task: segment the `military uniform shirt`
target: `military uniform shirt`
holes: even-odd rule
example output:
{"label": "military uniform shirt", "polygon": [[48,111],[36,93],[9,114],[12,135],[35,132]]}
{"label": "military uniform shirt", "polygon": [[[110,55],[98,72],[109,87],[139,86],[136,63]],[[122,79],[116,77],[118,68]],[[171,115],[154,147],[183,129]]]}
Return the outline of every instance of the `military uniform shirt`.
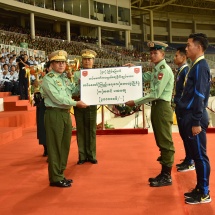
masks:
{"label": "military uniform shirt", "polygon": [[75,93],[73,94],[76,96],[80,96],[80,84],[79,80],[81,75],[80,70],[79,71],[75,71],[74,74],[74,83],[76,87],[77,88]]}
{"label": "military uniform shirt", "polygon": [[136,105],[147,103],[151,101],[159,99],[167,101],[171,101],[172,97],[172,93],[174,84],[174,76],[172,70],[168,65],[165,60],[164,58],[163,60],[158,63],[154,68],[152,72],[147,72],[143,73],[143,81],[146,82],[150,82],[150,93],[144,97],[141,98],[134,101]]}
{"label": "military uniform shirt", "polygon": [[53,70],[52,70],[43,78],[42,87],[42,93],[44,98],[45,106],[48,107],[54,107],[64,109],[69,109],[73,106],[76,106],[77,101],[72,100],[72,94],[76,92],[76,88],[74,84],[63,74],[58,73]]}

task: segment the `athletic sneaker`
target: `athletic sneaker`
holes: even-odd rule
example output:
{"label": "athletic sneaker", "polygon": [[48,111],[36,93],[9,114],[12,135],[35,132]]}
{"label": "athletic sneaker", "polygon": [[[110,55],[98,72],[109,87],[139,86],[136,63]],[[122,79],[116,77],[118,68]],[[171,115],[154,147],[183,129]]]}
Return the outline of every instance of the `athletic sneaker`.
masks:
{"label": "athletic sneaker", "polygon": [[198,189],[197,187],[192,190],[191,191],[191,192],[184,193],[184,197],[187,198],[193,198],[197,195],[201,193],[200,190],[201,189]]}
{"label": "athletic sneaker", "polygon": [[180,163],[178,164],[176,164],[176,166],[177,168],[181,166],[182,166],[188,162],[184,160]]}
{"label": "athletic sneaker", "polygon": [[177,170],[179,172],[183,172],[195,170],[195,165],[193,164],[186,164],[185,162],[185,164],[178,167]]}
{"label": "athletic sneaker", "polygon": [[190,198],[186,198],[185,201],[185,203],[190,204],[196,204],[207,203],[211,202],[211,199],[209,193],[207,194],[198,193],[198,194]]}

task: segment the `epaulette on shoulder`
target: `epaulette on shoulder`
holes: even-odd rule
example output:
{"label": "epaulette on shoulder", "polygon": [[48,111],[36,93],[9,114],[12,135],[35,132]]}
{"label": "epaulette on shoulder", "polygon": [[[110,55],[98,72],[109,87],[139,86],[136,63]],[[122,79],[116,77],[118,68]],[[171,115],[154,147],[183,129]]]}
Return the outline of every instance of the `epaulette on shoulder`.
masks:
{"label": "epaulette on shoulder", "polygon": [[47,76],[52,77],[50,78],[54,77],[54,74],[53,73],[48,73]]}
{"label": "epaulette on shoulder", "polygon": [[165,67],[165,65],[161,65],[160,68],[160,69],[164,69]]}

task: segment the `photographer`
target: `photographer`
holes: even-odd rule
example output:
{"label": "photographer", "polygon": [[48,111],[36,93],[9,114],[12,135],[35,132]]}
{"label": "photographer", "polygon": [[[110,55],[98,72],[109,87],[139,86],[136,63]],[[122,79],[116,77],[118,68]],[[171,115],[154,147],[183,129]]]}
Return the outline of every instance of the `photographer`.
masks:
{"label": "photographer", "polygon": [[28,55],[26,54],[22,55],[21,55],[17,58],[17,62],[19,70],[19,89],[20,99],[23,100],[28,100],[28,78],[26,76],[26,72],[25,67],[29,67],[30,65],[30,63],[28,61]]}

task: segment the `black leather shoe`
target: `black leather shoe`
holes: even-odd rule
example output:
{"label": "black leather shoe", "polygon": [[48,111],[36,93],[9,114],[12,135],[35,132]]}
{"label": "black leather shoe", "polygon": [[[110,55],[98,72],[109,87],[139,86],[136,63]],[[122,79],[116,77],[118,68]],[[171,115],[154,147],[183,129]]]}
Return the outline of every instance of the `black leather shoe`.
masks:
{"label": "black leather shoe", "polygon": [[148,182],[152,182],[157,180],[157,178],[158,180],[160,176],[161,178],[161,172],[160,174],[153,178],[150,178],[149,177]]}
{"label": "black leather shoe", "polygon": [[161,174],[161,176],[157,178],[158,179],[152,181],[151,183],[150,181],[150,186],[153,187],[159,187],[172,185],[172,179],[170,175],[163,173],[165,174]]}
{"label": "black leather shoe", "polygon": [[66,182],[65,180],[60,180],[62,181],[55,182],[51,182],[50,185],[51,186],[61,187],[64,188],[71,187],[71,184]]}
{"label": "black leather shoe", "polygon": [[89,159],[88,161],[92,163],[93,164],[97,164],[99,162],[95,159]]}
{"label": "black leather shoe", "polygon": [[73,184],[73,180],[72,179],[68,179],[64,178],[64,181],[71,184],[72,182]]}
{"label": "black leather shoe", "polygon": [[76,163],[79,165],[81,165],[85,163],[87,161],[83,160],[80,160]]}

